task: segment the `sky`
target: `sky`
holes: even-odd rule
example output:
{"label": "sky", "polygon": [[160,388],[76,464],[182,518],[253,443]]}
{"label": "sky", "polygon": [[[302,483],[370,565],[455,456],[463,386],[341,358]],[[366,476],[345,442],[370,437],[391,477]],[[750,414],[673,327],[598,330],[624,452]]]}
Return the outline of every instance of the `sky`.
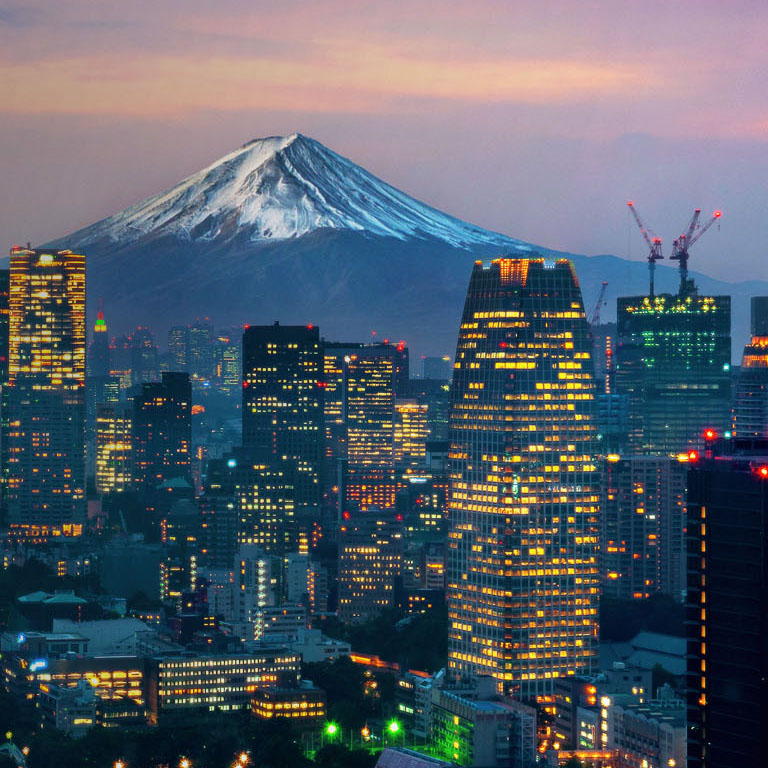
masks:
{"label": "sky", "polygon": [[0,244],[41,243],[78,229],[169,186],[252,138],[298,132],[314,137],[409,194],[465,220],[551,249],[643,259],[646,250],[625,206],[629,199],[669,249],[697,206],[707,215],[722,208],[723,218],[692,250],[691,268],[728,280],[768,278],[765,245],[768,153],[768,2],[665,1],[449,0],[346,0],[121,0],[0,0]]}

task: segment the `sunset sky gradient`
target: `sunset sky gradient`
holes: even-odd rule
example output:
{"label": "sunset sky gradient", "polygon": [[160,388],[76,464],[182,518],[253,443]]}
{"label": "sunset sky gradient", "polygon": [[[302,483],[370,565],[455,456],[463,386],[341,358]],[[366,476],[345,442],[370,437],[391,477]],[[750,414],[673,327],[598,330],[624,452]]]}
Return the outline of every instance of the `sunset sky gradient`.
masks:
{"label": "sunset sky gradient", "polygon": [[38,243],[77,229],[168,186],[253,137],[302,131],[414,196],[468,221],[546,246],[581,253],[644,257],[644,249],[627,216],[625,201],[633,198],[651,226],[671,244],[695,208],[724,210],[722,226],[698,244],[690,266],[725,279],[768,278],[765,250],[768,165],[768,4],[761,2],[559,2],[507,0],[503,2],[365,2],[146,0],[25,0],[0,4],[0,241]]}

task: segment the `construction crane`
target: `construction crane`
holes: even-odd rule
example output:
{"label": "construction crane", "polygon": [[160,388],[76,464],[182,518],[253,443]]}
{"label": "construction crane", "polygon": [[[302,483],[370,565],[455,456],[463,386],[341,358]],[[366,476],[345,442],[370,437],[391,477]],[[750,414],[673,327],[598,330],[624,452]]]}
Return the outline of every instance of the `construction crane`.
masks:
{"label": "construction crane", "polygon": [[591,327],[600,323],[600,314],[601,306],[605,303],[604,298],[608,283],[607,281],[602,281],[601,289],[598,298],[588,321]]}
{"label": "construction crane", "polygon": [[654,297],[655,284],[654,280],[655,276],[655,262],[664,258],[662,252],[662,239],[647,228],[639,216],[634,205],[634,201],[629,201],[627,204],[634,218],[649,249],[648,261],[649,265],[650,281],[650,296]]}
{"label": "construction crane", "polygon": [[699,227],[699,220],[701,209],[696,208],[685,232],[673,241],[673,251],[669,259],[679,261],[680,279],[680,294],[684,295],[688,290],[688,268],[689,250],[698,240],[723,214],[720,210],[715,211],[710,219],[703,225]]}

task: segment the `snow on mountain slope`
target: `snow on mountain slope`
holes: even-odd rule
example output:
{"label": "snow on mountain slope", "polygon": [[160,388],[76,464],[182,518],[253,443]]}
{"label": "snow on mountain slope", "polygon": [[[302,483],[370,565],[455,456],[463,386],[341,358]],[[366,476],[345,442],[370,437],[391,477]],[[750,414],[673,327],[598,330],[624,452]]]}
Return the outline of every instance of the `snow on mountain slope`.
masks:
{"label": "snow on mountain slope", "polygon": [[462,222],[408,196],[316,141],[300,134],[284,137],[272,137],[254,140],[171,188],[67,237],[68,246],[81,247],[104,240],[126,245],[148,236],[169,235],[182,241],[219,243],[235,237],[257,243],[297,238],[319,229],[349,230],[402,239],[432,237],[459,248],[489,245],[514,248],[518,251],[530,250],[525,243]]}

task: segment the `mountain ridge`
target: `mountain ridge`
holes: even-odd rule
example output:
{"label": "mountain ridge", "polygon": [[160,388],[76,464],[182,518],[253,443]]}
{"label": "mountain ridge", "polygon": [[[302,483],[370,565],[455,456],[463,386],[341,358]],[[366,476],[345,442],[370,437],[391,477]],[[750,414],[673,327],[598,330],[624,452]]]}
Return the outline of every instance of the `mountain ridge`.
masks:
{"label": "mountain ridge", "polygon": [[[468,224],[408,196],[347,159],[302,134],[251,140],[170,188],[47,245],[82,249],[88,257],[88,296],[91,317],[98,297],[103,297],[111,330],[125,331],[148,324],[160,338],[168,327],[207,315],[220,327],[242,323],[313,322],[329,340],[366,339],[373,328],[392,338],[404,338],[422,354],[452,354],[473,260],[507,256],[566,257],[574,262],[589,315],[603,280],[609,281],[608,302],[615,296],[640,294],[647,288],[647,264],[614,256],[582,256],[538,246]],[[703,292],[732,294],[736,352],[748,333],[748,295],[768,292],[768,283],[757,281],[729,284],[692,272]],[[658,292],[677,290],[677,270],[660,264],[656,271]],[[615,302],[603,310],[603,319],[614,317]]]}

